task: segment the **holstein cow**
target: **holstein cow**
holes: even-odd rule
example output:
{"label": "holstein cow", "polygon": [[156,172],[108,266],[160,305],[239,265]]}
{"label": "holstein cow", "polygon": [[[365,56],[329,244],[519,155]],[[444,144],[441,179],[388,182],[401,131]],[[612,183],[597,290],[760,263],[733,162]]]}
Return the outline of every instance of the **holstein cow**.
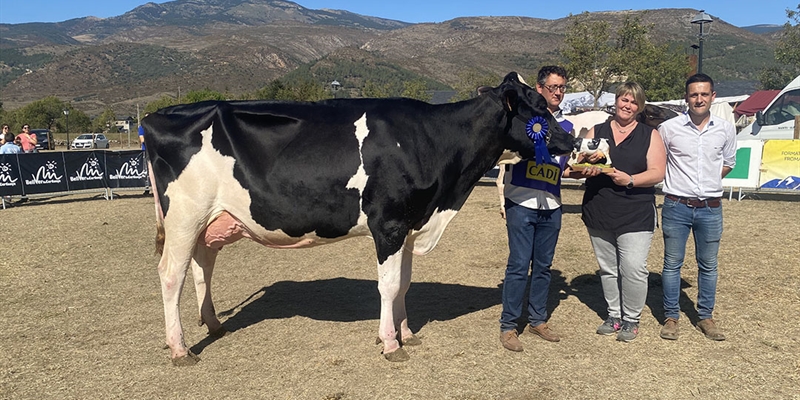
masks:
{"label": "holstein cow", "polygon": [[545,100],[515,73],[510,73],[497,88],[484,88],[481,96],[454,104],[434,105],[410,99],[337,99],[318,102],[214,101],[170,107],[149,115],[143,121],[157,215],[157,248],[162,254],[158,267],[164,303],[166,338],[174,365],[192,365],[200,359],[186,347],[180,318],[179,301],[187,269],[191,265],[197,293],[201,324],[206,323],[210,335],[220,336],[226,332],[214,312],[210,286],[217,250],[243,237],[274,248],[299,248],[329,243],[356,236],[370,236],[374,239],[378,264],[378,288],[381,298],[379,333],[384,355],[390,361],[405,361],[409,354],[400,346],[420,343],[408,326],[404,299],[411,280],[412,253],[422,255],[433,249],[447,225],[467,199],[475,184],[496,162],[505,148],[533,158],[537,148],[532,137],[554,154],[567,154],[573,149],[573,138],[562,130],[547,110]]}
{"label": "holstein cow", "polygon": [[[575,135],[581,138],[585,137],[590,129],[596,125],[605,122],[613,117],[614,114],[603,110],[595,110],[563,116],[573,124]],[[636,115],[637,121],[645,124],[655,129],[663,122],[678,115],[677,113],[667,108],[650,104],[646,104],[643,111]]]}

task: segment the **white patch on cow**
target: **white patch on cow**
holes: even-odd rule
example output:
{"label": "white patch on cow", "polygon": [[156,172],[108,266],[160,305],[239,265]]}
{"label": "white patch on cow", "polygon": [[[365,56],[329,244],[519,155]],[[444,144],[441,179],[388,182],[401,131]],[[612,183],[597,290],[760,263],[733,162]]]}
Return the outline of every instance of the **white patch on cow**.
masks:
{"label": "white patch on cow", "polygon": [[367,123],[366,113],[354,123],[355,129],[355,135],[359,143],[359,150],[360,164],[355,174],[349,180],[346,187],[348,189],[357,189],[359,192],[359,215],[357,225],[350,230],[351,235],[367,229],[367,217],[362,208],[363,192],[369,178],[364,168],[364,163],[362,151],[363,141],[370,134]]}
{"label": "white patch on cow", "polygon": [[201,132],[203,139],[200,151],[192,156],[185,168],[175,181],[168,184],[166,194],[170,200],[167,214],[164,221],[167,242],[173,241],[193,243],[197,238],[187,238],[186,235],[198,235],[219,216],[226,212],[242,223],[244,229],[243,236],[270,247],[302,247],[334,242],[345,238],[320,238],[313,232],[298,238],[289,236],[281,230],[267,230],[253,219],[250,212],[251,198],[248,191],[234,178],[233,171],[236,160],[232,157],[223,155],[212,146],[213,125],[205,130]]}
{"label": "white patch on cow", "polygon": [[527,83],[519,73],[517,73],[518,80],[523,84],[524,84],[528,86],[531,86],[527,84]]}
{"label": "white patch on cow", "polygon": [[418,255],[425,255],[435,248],[445,229],[449,223],[457,213],[457,210],[447,210],[441,211],[436,209],[426,224],[419,230],[412,230],[410,237],[414,244],[413,254]]}

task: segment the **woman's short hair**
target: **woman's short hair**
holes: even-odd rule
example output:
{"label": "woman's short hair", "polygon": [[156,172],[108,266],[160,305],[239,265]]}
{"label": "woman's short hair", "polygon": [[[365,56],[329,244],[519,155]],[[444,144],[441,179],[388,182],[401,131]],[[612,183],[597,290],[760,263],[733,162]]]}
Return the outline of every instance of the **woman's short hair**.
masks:
{"label": "woman's short hair", "polygon": [[635,102],[638,106],[637,114],[644,111],[646,100],[644,89],[638,83],[634,82],[626,82],[618,86],[615,95],[615,99],[629,94],[633,96]]}

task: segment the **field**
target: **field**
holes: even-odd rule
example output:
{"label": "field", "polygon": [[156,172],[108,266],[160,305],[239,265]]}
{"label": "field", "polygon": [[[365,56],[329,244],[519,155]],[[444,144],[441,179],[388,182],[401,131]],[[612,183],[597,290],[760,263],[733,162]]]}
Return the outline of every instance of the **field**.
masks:
{"label": "field", "polygon": [[800,398],[800,203],[797,196],[724,201],[725,221],[715,319],[729,338],[723,342],[708,341],[695,328],[696,267],[691,246],[684,272],[680,340],[668,342],[657,337],[662,319],[660,274],[663,243],[658,229],[649,256],[650,288],[638,338],[628,345],[593,332],[606,316],[595,259],[580,216],[581,189],[576,185],[564,189],[565,217],[554,263],[550,295],[551,325],[562,337],[561,343],[548,343],[527,333],[520,336],[526,351],[513,354],[499,344],[500,291],[507,254],[505,227],[500,217],[495,186],[481,184],[475,190],[432,254],[415,258],[413,282],[407,299],[410,325],[424,344],[408,348],[412,360],[402,363],[386,362],[375,344],[379,309],[374,249],[368,237],[305,250],[273,250],[243,240],[227,247],[219,255],[212,288],[217,311],[231,335],[214,340],[194,323],[197,313],[193,284],[186,282],[181,305],[187,342],[203,361],[193,367],[173,368],[164,344],[163,310],[153,242],[155,233],[152,198],[128,191],[110,201],[88,194],[39,198],[0,212],[0,231],[6,243],[0,263],[0,399],[152,399],[156,398],[305,399],[611,399],[729,399]]}

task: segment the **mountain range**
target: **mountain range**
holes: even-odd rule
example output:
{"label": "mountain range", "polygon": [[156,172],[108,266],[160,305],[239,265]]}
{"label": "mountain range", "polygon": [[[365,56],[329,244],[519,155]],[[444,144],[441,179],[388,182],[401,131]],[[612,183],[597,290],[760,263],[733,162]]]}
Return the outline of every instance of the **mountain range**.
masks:
{"label": "mountain range", "polygon": [[[307,67],[355,62],[391,65],[447,87],[458,84],[459,74],[470,69],[502,76],[512,70],[531,77],[542,64],[563,62],[560,53],[570,18],[552,20],[522,17],[464,17],[438,23],[413,24],[357,14],[342,10],[310,10],[288,0],[177,0],[161,4],[147,3],[119,16],[103,19],[88,17],[53,23],[0,24],[0,100],[7,111],[52,94],[93,116],[110,107],[119,115],[135,115],[137,107],[166,95],[178,96],[190,90],[211,89],[237,96],[254,91],[302,66]],[[762,67],[775,65],[773,50],[781,27],[737,27],[716,19],[704,41],[704,70],[720,81],[753,82]],[[691,45],[697,43],[697,27],[689,23],[698,10],[672,8],[635,11],[595,12],[588,17],[607,21],[614,31],[627,16],[639,17],[644,24],[652,24],[651,37],[661,43],[671,43],[692,53]]]}

